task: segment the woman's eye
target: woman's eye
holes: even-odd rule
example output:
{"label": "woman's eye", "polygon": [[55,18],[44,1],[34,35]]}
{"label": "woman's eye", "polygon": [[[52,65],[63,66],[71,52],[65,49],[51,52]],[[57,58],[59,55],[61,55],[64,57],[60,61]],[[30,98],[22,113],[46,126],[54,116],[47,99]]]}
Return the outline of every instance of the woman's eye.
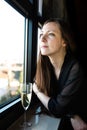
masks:
{"label": "woman's eye", "polygon": [[39,38],[42,38],[43,36],[46,37],[52,37],[56,35],[54,33],[50,33],[46,34],[41,33],[39,36]]}
{"label": "woman's eye", "polygon": [[55,34],[54,33],[50,33],[47,35],[51,36],[55,36]]}

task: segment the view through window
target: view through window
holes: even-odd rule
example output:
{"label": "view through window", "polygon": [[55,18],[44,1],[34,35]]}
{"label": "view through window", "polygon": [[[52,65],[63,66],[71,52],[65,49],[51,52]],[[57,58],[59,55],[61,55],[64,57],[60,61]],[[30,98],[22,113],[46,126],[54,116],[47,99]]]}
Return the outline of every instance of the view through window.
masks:
{"label": "view through window", "polygon": [[0,108],[4,105],[16,98],[19,94],[19,90],[20,84],[23,80],[23,70],[24,46],[24,17],[13,8],[7,3],[3,0],[0,0]]}
{"label": "view through window", "polygon": [[38,35],[37,44],[38,42],[37,47],[37,58],[39,54],[40,49],[39,51],[40,38],[41,29],[38,27]]}

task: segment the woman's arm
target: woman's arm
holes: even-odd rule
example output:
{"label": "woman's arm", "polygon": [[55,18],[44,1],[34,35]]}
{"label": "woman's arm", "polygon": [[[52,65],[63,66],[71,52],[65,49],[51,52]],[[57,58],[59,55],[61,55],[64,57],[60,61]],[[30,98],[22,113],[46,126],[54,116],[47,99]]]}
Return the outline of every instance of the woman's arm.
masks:
{"label": "woman's arm", "polygon": [[39,91],[36,84],[34,82],[33,86],[33,90],[35,94],[36,94],[39,99],[48,110],[48,103],[50,99],[51,98],[47,96],[43,93]]}

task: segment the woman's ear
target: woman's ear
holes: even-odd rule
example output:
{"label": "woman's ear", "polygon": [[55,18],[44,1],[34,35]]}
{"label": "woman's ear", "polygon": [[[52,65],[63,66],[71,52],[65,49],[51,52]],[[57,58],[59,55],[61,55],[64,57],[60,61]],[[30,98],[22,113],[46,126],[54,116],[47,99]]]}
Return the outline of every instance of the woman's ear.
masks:
{"label": "woman's ear", "polygon": [[62,44],[65,48],[67,45],[64,39],[62,42]]}

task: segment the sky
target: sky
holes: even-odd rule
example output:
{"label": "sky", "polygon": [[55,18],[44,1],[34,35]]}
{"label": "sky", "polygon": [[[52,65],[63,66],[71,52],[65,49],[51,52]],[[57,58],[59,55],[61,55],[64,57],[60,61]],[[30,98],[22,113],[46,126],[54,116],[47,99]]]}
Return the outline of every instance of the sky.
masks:
{"label": "sky", "polygon": [[24,44],[24,17],[20,14],[7,3],[4,0],[0,0],[0,63],[7,62],[23,62],[23,58]]}

